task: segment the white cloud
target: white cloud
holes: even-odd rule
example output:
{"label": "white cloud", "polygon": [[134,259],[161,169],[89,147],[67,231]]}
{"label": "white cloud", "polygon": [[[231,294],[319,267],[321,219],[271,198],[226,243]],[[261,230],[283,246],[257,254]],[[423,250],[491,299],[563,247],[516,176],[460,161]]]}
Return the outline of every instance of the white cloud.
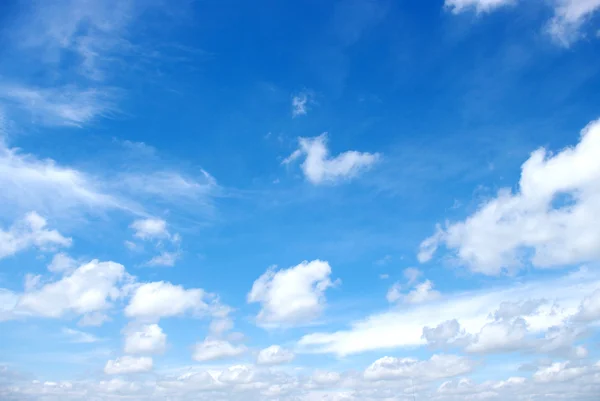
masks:
{"label": "white cloud", "polygon": [[173,267],[180,256],[179,252],[174,252],[162,251],[160,254],[153,257],[144,264],[147,266],[156,266]]}
{"label": "white cloud", "polygon": [[457,14],[472,9],[479,13],[489,12],[501,7],[515,4],[518,0],[445,0],[445,7]]}
{"label": "white cloud", "polygon": [[585,366],[577,367],[572,365],[568,362],[563,362],[561,363],[557,362],[547,367],[543,367],[534,373],[533,378],[536,382],[545,383],[560,381],[568,381],[584,375],[589,371],[589,367]]}
{"label": "white cloud", "polygon": [[140,373],[147,372],[152,370],[153,364],[152,358],[148,357],[139,357],[139,358],[128,356],[123,356],[114,360],[110,360],[105,364],[104,372],[109,375],[116,375]]}
{"label": "white cloud", "polygon": [[285,349],[277,345],[273,345],[260,351],[257,357],[257,364],[262,365],[277,365],[291,362],[294,359],[295,355],[292,351]]}
{"label": "white cloud", "polygon": [[590,19],[590,17],[600,9],[600,0],[554,0],[554,15],[548,25],[548,30],[557,42],[567,47],[582,36],[581,29],[584,24]]}
{"label": "white cloud", "polygon": [[4,190],[0,191],[0,199],[4,206],[0,212],[7,214],[22,213],[35,210],[44,215],[54,215],[62,213],[68,215],[72,215],[73,211],[80,209],[91,211],[99,209],[116,208],[128,209],[125,205],[114,197],[101,191],[97,183],[87,175],[77,170],[61,166],[51,159],[40,160],[31,155],[21,153],[19,149],[9,148],[0,140],[0,187]]}
{"label": "white cloud", "polygon": [[306,115],[308,110],[307,108],[307,104],[309,101],[309,92],[302,92],[297,95],[293,96],[292,101],[292,115],[294,118],[302,115]]}
{"label": "white cloud", "polygon": [[426,280],[418,285],[403,298],[406,303],[415,304],[432,301],[437,299],[442,295],[437,291],[433,290],[433,284],[430,280]]}
{"label": "white cloud", "polygon": [[596,320],[600,320],[600,288],[589,295],[585,297],[579,307],[579,311],[575,317],[576,320],[591,321]]}
{"label": "white cloud", "polygon": [[130,227],[135,231],[134,236],[141,239],[148,240],[146,239],[164,238],[168,238],[170,235],[167,229],[167,225],[166,221],[161,219],[155,218],[148,218],[146,219],[140,219],[133,222]]}
{"label": "white cloud", "polygon": [[150,324],[146,325],[128,327],[125,331],[125,339],[124,352],[128,354],[159,354],[164,352],[166,348],[166,341],[167,337],[160,326],[156,324]]}
{"label": "white cloud", "polygon": [[246,352],[247,348],[242,345],[236,346],[225,340],[211,339],[207,338],[202,342],[198,343],[194,346],[193,357],[194,360],[201,362],[231,358],[239,356]]}
{"label": "white cloud", "polygon": [[366,369],[364,373],[365,378],[369,380],[395,380],[401,378],[408,378],[417,377],[421,380],[428,381],[451,377],[468,373],[472,371],[475,366],[474,362],[464,357],[453,355],[436,355],[432,356],[429,360],[421,361],[409,358],[404,358],[384,357],[377,360]]}
{"label": "white cloud", "polygon": [[[438,291],[433,290],[434,285],[429,279],[415,285],[416,280],[421,276],[421,272],[417,269],[413,268],[406,268],[403,273],[407,281],[403,286],[400,282],[394,283],[389,289],[386,296],[388,302],[393,303],[402,300],[404,303],[413,304],[428,302],[438,299],[441,295]],[[406,289],[412,288],[412,290],[405,294],[402,293],[403,288]]]}
{"label": "white cloud", "polygon": [[457,259],[473,271],[491,275],[500,273],[504,270],[515,270],[527,262],[538,268],[558,267],[583,262],[600,260],[600,249],[596,244],[600,243],[600,160],[600,120],[590,123],[581,133],[581,138],[577,146],[565,149],[553,155],[542,149],[533,152],[528,160],[523,164],[518,192],[514,193],[509,189],[502,189],[496,197],[486,202],[472,215],[460,222],[447,224],[442,234],[437,233],[422,243],[421,248],[431,249],[443,244],[454,253]]}
{"label": "white cloud", "polygon": [[352,178],[373,165],[380,158],[379,154],[353,151],[346,151],[334,157],[331,157],[327,148],[327,133],[321,135],[313,138],[299,138],[299,148],[281,163],[285,164],[289,164],[304,155],[305,159],[302,164],[301,167],[307,180],[314,184],[333,183],[346,179]]}
{"label": "white cloud", "polygon": [[248,303],[260,303],[262,307],[257,317],[258,323],[266,325],[294,325],[308,323],[320,316],[326,304],[325,291],[334,284],[330,280],[331,268],[327,261],[314,260],[310,262],[305,261],[294,267],[279,270],[269,269],[255,281],[251,290],[247,297]]}
{"label": "white cloud", "polygon": [[89,333],[81,331],[68,328],[63,328],[62,333],[68,338],[70,342],[77,343],[94,343],[99,341],[99,338]]}
{"label": "white cloud", "polygon": [[55,230],[46,229],[47,221],[35,212],[30,212],[21,220],[17,222],[6,231],[0,229],[0,259],[10,256],[27,249],[31,247],[35,247],[41,250],[51,250],[57,247],[70,247],[72,240],[65,237]]}
{"label": "white cloud", "polygon": [[215,301],[212,296],[201,289],[184,289],[182,286],[174,285],[168,282],[161,281],[142,284],[135,289],[129,303],[125,309],[125,315],[129,317],[144,319],[155,320],[166,317],[180,316],[187,313],[202,314],[209,313],[215,305],[210,305],[205,301]]}
{"label": "white cloud", "polygon": [[54,255],[52,260],[48,267],[48,271],[55,273],[70,273],[77,268],[77,261],[72,258],[68,255],[62,252]]}
{"label": "white cloud", "polygon": [[69,314],[82,315],[105,312],[112,307],[114,301],[118,299],[123,295],[120,285],[128,277],[123,266],[113,262],[101,262],[94,260],[81,266],[69,275],[65,275],[57,281],[48,283],[39,288],[28,291],[20,295],[15,311],[21,314],[56,318]]}
{"label": "white cloud", "polygon": [[33,121],[45,125],[56,125],[81,127],[100,117],[108,116],[115,110],[112,100],[113,96],[108,90],[90,89],[81,89],[69,86],[60,88],[49,88],[45,89],[24,87],[16,85],[0,85],[0,99],[8,100],[17,107],[30,113]]}
{"label": "white cloud", "polygon": [[[534,313],[523,318],[527,323],[529,331],[533,334],[540,334],[552,327],[559,325],[570,317],[576,314],[583,294],[589,294],[600,286],[600,278],[596,271],[582,271],[578,273],[559,277],[549,280],[531,281],[510,287],[489,288],[485,290],[450,294],[445,294],[444,298],[435,301],[373,314],[361,320],[352,322],[349,328],[334,332],[314,333],[303,336],[298,343],[298,352],[334,353],[341,356],[374,350],[423,345],[426,341],[422,338],[424,327],[434,328],[448,320],[456,319],[467,335],[477,335],[486,324],[495,321],[491,318],[502,302],[509,300],[513,302],[547,298],[548,302]],[[559,293],[555,288],[562,288]]]}
{"label": "white cloud", "polygon": [[498,321],[486,324],[474,338],[472,342],[466,348],[467,351],[477,353],[508,352],[520,349],[524,347],[523,343],[528,332],[527,328],[527,324],[525,320],[521,318],[517,318],[510,321]]}

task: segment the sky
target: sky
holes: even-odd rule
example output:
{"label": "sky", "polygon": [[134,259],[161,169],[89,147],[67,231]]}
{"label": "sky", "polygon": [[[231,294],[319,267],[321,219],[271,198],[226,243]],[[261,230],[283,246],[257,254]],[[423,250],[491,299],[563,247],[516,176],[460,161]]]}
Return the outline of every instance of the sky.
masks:
{"label": "sky", "polygon": [[600,387],[600,0],[291,0],[8,0],[0,2],[0,399],[10,401],[138,401],[320,401],[597,400]]}

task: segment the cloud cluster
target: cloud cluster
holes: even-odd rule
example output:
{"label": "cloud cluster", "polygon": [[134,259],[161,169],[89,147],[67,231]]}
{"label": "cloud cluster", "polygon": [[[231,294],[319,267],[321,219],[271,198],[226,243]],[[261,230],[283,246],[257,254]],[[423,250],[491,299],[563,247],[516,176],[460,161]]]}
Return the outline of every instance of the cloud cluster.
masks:
{"label": "cloud cluster", "polygon": [[600,240],[600,160],[597,156],[600,151],[600,120],[591,123],[582,130],[580,142],[576,146],[565,149],[555,154],[550,154],[544,149],[537,149],[522,166],[519,190],[515,193],[508,188],[499,191],[498,196],[482,204],[476,212],[463,221],[449,224],[421,243],[420,260],[426,262],[438,246],[444,245],[458,261],[473,271],[490,275],[499,274],[504,271],[512,271],[528,264],[538,268],[552,268],[600,260],[600,249],[596,246]]}
{"label": "cloud cluster", "polygon": [[330,157],[327,145],[327,133],[321,135],[313,138],[299,138],[299,148],[281,163],[288,165],[304,155],[304,160],[301,165],[302,170],[307,180],[313,184],[335,183],[344,180],[350,179],[369,168],[380,159],[380,155],[376,153],[372,153],[352,151],[346,151],[334,157]]}

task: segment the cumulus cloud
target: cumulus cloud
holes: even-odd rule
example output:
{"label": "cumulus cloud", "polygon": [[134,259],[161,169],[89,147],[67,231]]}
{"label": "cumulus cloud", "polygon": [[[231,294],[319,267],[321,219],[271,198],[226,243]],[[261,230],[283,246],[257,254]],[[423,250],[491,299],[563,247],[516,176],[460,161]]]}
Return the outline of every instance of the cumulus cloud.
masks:
{"label": "cumulus cloud", "polygon": [[463,221],[448,224],[441,234],[437,233],[422,243],[421,248],[432,249],[443,244],[458,261],[473,271],[490,275],[499,274],[503,271],[513,271],[527,263],[538,268],[558,267],[583,262],[600,260],[600,248],[596,246],[600,240],[600,160],[597,156],[600,152],[600,120],[590,123],[581,133],[580,142],[574,147],[567,148],[553,155],[542,149],[536,150],[522,166],[519,190],[515,193],[509,189],[502,189],[496,197],[486,202],[472,215]]}
{"label": "cumulus cloud", "polygon": [[[486,325],[495,321],[493,317],[503,302],[525,302],[531,299],[547,299],[549,303],[544,304],[532,314],[521,316],[527,324],[528,331],[533,335],[542,334],[552,327],[561,325],[571,317],[578,313],[583,294],[590,294],[600,286],[600,278],[598,271],[583,271],[551,279],[527,281],[518,285],[488,289],[484,291],[471,291],[447,294],[441,299],[426,303],[414,305],[409,308],[397,308],[372,314],[363,319],[351,322],[347,328],[331,332],[318,332],[305,335],[298,342],[299,350],[306,352],[331,353],[343,356],[374,350],[424,345],[423,327],[435,328],[448,320],[456,319],[462,329],[469,335],[477,335]],[[555,288],[562,288],[559,293]]]}
{"label": "cumulus cloud", "polygon": [[294,359],[295,355],[292,351],[285,349],[277,345],[273,345],[260,351],[257,357],[257,364],[262,365],[277,365],[291,362]]}
{"label": "cumulus cloud", "polygon": [[128,327],[125,331],[125,339],[124,352],[128,354],[159,354],[164,352],[166,348],[166,341],[167,337],[160,326],[156,324],[150,324],[146,325]]}
{"label": "cumulus cloud", "polygon": [[47,229],[47,221],[35,212],[30,212],[21,220],[17,222],[6,231],[0,229],[0,259],[10,256],[31,247],[35,247],[41,250],[51,250],[57,247],[67,247],[71,245],[72,240],[62,235],[56,230],[51,230]]}
{"label": "cumulus cloud", "polygon": [[132,223],[130,227],[135,231],[134,236],[144,240],[158,238],[165,238],[170,236],[169,232],[167,229],[167,224],[165,220],[156,218],[149,218],[143,219],[136,220]]}
{"label": "cumulus cloud", "polygon": [[47,283],[40,287],[32,289],[20,295],[15,311],[21,314],[57,318],[70,314],[75,315],[87,315],[97,313],[103,314],[113,306],[113,302],[123,296],[121,285],[129,280],[129,276],[127,275],[123,266],[114,262],[101,262],[94,260],[81,266],[70,274],[63,277],[56,281]]}
{"label": "cumulus cloud", "polygon": [[60,252],[54,255],[52,260],[48,267],[48,271],[55,273],[70,273],[76,269],[78,264],[76,260],[75,260],[65,253]]}
{"label": "cumulus cloud", "polygon": [[147,372],[153,369],[153,359],[149,357],[139,357],[139,358],[128,356],[124,356],[114,360],[110,360],[105,364],[104,372],[109,375],[118,375],[140,373]]}
{"label": "cumulus cloud", "polygon": [[364,373],[365,378],[369,380],[393,380],[401,378],[406,378],[417,377],[422,380],[436,380],[469,373],[475,366],[474,362],[464,357],[453,355],[436,355],[432,356],[429,360],[421,361],[409,358],[404,358],[384,357],[376,361],[367,368]]}
{"label": "cumulus cloud", "polygon": [[227,341],[208,338],[194,346],[193,355],[194,360],[201,362],[231,358],[239,356],[246,352],[247,348],[242,345],[236,346]]}
{"label": "cumulus cloud", "polygon": [[186,289],[182,286],[172,284],[164,281],[141,284],[135,289],[129,303],[125,309],[125,315],[129,317],[142,319],[157,320],[164,317],[180,316],[187,313],[198,314],[207,314],[218,310],[219,305],[212,294],[207,293],[202,289],[195,288],[191,289]]}
{"label": "cumulus cloud", "polygon": [[313,184],[335,183],[342,180],[354,178],[360,173],[372,166],[381,157],[376,153],[371,153],[352,151],[348,151],[341,153],[335,157],[331,157],[327,148],[327,133],[321,135],[313,138],[299,138],[299,148],[283,161],[283,164],[290,164],[304,155],[305,158],[301,165],[302,170],[306,179]]}
{"label": "cumulus cloud", "polygon": [[310,262],[305,261],[296,266],[286,269],[277,270],[270,268],[255,281],[251,290],[247,297],[248,303],[261,303],[261,309],[257,317],[258,323],[266,325],[295,325],[309,323],[320,316],[326,305],[325,291],[334,285],[330,278],[331,268],[327,261],[315,260]]}
{"label": "cumulus cloud", "polygon": [[[441,295],[439,292],[433,289],[434,285],[430,280],[424,280],[423,282],[415,284],[415,283],[421,275],[421,273],[418,269],[412,268],[406,268],[403,273],[406,279],[406,283],[395,282],[389,289],[386,296],[388,302],[393,303],[401,300],[402,302],[410,304],[417,304],[432,301],[438,299]],[[406,294],[403,293],[403,290],[409,290]]]}

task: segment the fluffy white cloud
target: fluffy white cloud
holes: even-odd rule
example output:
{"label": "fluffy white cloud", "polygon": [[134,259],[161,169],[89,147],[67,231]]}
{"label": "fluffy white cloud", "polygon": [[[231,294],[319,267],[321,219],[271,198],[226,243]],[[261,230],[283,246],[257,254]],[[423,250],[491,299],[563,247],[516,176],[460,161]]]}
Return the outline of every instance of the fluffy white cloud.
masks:
{"label": "fluffy white cloud", "polygon": [[193,359],[200,362],[223,359],[236,357],[241,355],[246,352],[247,348],[242,345],[236,346],[227,341],[208,338],[194,346]]}
{"label": "fluffy white cloud", "polygon": [[[349,328],[333,332],[310,333],[302,337],[298,344],[300,350],[304,352],[334,353],[343,356],[371,350],[424,345],[423,327],[434,328],[452,318],[456,319],[467,335],[476,335],[488,324],[494,321],[493,317],[501,304],[507,300],[514,302],[525,302],[531,299],[547,299],[548,301],[533,313],[521,317],[526,321],[529,332],[533,335],[543,333],[553,326],[558,326],[577,313],[583,294],[590,294],[600,286],[600,273],[593,270],[579,272],[546,280],[525,282],[513,287],[502,287],[478,291],[471,291],[446,295],[441,299],[427,303],[414,305],[409,308],[398,308],[373,314],[363,319],[349,323]],[[556,288],[562,289],[557,293]]]}
{"label": "fluffy white cloud", "polygon": [[590,17],[600,9],[600,0],[554,0],[555,9],[554,10],[554,15],[549,24],[548,29],[551,34],[561,45],[568,46],[583,35],[580,31],[583,24],[590,19]]}
{"label": "fluffy white cloud", "polygon": [[163,353],[166,348],[166,341],[167,337],[160,326],[156,324],[150,324],[146,325],[128,327],[125,331],[125,339],[124,352],[128,354],[152,354]]}
{"label": "fluffy white cloud", "polygon": [[405,303],[412,304],[424,303],[438,299],[442,295],[437,291],[433,289],[433,283],[429,280],[425,280],[425,281],[414,286],[412,290],[406,294],[402,294],[402,286],[400,283],[396,283],[390,287],[386,296],[387,300],[392,303],[401,300]]}
{"label": "fluffy white cloud", "polygon": [[114,301],[123,296],[121,285],[128,277],[123,266],[113,262],[101,262],[94,260],[81,266],[69,275],[65,275],[57,281],[47,283],[40,287],[27,291],[21,295],[15,308],[16,311],[23,314],[57,318],[67,314],[84,315],[104,312],[112,307]]}
{"label": "fluffy white cloud", "polygon": [[333,183],[346,179],[352,178],[373,165],[379,158],[379,154],[353,151],[348,151],[341,153],[335,157],[331,157],[327,148],[327,134],[326,133],[313,138],[299,138],[299,148],[283,161],[283,164],[288,164],[303,156],[306,156],[301,166],[307,180],[314,184]]}
{"label": "fluffy white cloud", "polygon": [[474,362],[464,357],[453,355],[436,355],[432,356],[429,360],[421,361],[409,358],[404,358],[384,357],[376,361],[367,368],[364,373],[365,378],[369,380],[393,380],[401,378],[408,378],[417,377],[422,380],[436,380],[469,373],[475,366]]}
{"label": "fluffy white cloud", "polygon": [[285,349],[277,345],[273,345],[260,351],[257,357],[257,364],[262,365],[276,365],[290,362],[294,359],[295,355],[292,351]]}
{"label": "fluffy white cloud", "polygon": [[262,307],[257,317],[258,322],[265,325],[294,325],[307,323],[321,315],[326,303],[325,290],[333,285],[330,278],[331,268],[327,261],[315,260],[310,262],[305,261],[294,267],[279,270],[269,269],[255,281],[251,290],[247,297],[249,303],[260,303]]}
{"label": "fluffy white cloud", "polygon": [[113,375],[130,374],[146,372],[152,370],[153,364],[152,358],[148,357],[139,357],[139,358],[128,356],[123,356],[114,360],[109,360],[106,364],[104,370],[105,374]]}
{"label": "fluffy white cloud", "polygon": [[139,219],[133,222],[130,227],[135,231],[134,236],[143,239],[165,238],[170,236],[168,229],[166,221],[161,219],[155,218],[149,218],[147,219]]}
{"label": "fluffy white cloud", "polygon": [[544,383],[560,381],[568,381],[583,375],[587,373],[590,368],[586,366],[574,366],[569,362],[564,362],[560,363],[558,362],[552,364],[549,366],[541,368],[533,374],[533,379],[538,382]]}
{"label": "fluffy white cloud", "polygon": [[[433,238],[435,246],[442,244],[455,253],[455,257],[473,271],[491,275],[500,273],[504,270],[515,270],[527,262],[538,268],[556,267],[589,261],[600,260],[600,249],[596,244],[600,243],[600,166],[600,120],[590,123],[581,133],[581,139],[578,145],[550,156],[544,148],[533,152],[528,160],[523,164],[518,192],[514,193],[509,189],[502,189],[497,197],[483,204],[478,211],[463,221],[447,225],[442,234],[436,233]],[[431,238],[423,241],[422,248],[432,248]]]}
{"label": "fluffy white cloud", "polygon": [[142,284],[135,289],[129,303],[125,309],[125,315],[129,317],[154,320],[164,317],[180,316],[187,313],[202,314],[208,313],[217,305],[209,304],[205,301],[215,302],[214,297],[201,289],[186,289],[181,286],[175,285],[168,282],[161,281]]}
{"label": "fluffy white cloud", "polygon": [[474,338],[472,342],[466,347],[466,351],[478,353],[508,352],[520,349],[524,347],[523,342],[528,332],[527,328],[527,324],[525,320],[521,318],[517,318],[510,321],[499,321],[486,324]]}
{"label": "fluffy white cloud", "polygon": [[491,11],[500,7],[515,4],[518,0],[445,0],[445,6],[454,13],[460,13],[472,9],[476,10],[478,13],[487,12]]}
{"label": "fluffy white cloud", "polygon": [[67,247],[71,245],[71,239],[65,237],[55,230],[46,229],[47,221],[35,212],[29,212],[22,220],[15,223],[6,231],[0,229],[0,259],[7,257],[31,247],[35,247],[41,250],[51,250],[57,247]]}
{"label": "fluffy white cloud", "polygon": [[77,268],[77,261],[72,258],[64,253],[58,253],[53,256],[52,262],[48,266],[48,271],[56,273],[69,273],[73,271]]}

